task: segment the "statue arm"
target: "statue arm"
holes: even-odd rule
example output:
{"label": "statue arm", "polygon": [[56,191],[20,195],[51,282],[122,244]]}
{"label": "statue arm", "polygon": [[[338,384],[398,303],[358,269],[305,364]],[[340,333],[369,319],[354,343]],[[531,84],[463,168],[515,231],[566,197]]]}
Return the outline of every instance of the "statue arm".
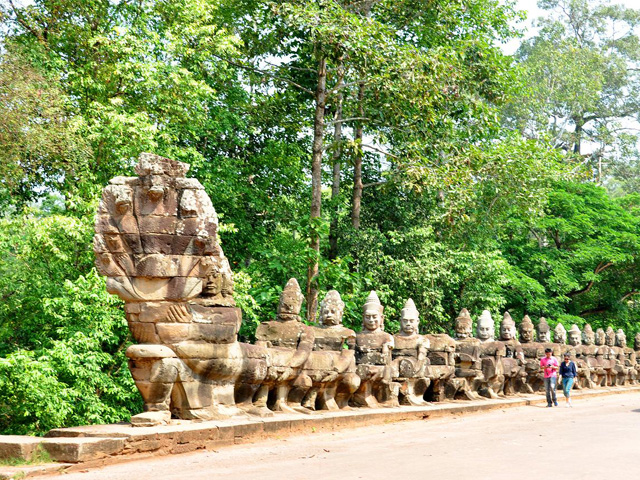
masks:
{"label": "statue arm", "polygon": [[290,367],[293,368],[299,368],[304,364],[313,348],[315,336],[313,331],[310,326],[302,325],[296,352],[292,357]]}

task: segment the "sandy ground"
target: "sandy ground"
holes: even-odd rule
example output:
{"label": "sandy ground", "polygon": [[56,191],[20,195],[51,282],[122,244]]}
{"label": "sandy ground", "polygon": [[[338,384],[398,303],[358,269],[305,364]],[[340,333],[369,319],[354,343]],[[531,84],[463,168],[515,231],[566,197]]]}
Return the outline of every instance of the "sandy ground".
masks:
{"label": "sandy ground", "polygon": [[37,477],[71,480],[174,480],[249,479],[263,480],[304,479],[421,479],[464,480],[590,479],[639,478],[638,467],[640,448],[640,395],[636,393],[591,398],[575,399],[573,408],[565,408],[561,399],[560,407],[551,408],[541,405],[512,408],[485,413],[421,421],[405,422],[324,433],[314,433],[206,451],[136,461],[52,477]]}

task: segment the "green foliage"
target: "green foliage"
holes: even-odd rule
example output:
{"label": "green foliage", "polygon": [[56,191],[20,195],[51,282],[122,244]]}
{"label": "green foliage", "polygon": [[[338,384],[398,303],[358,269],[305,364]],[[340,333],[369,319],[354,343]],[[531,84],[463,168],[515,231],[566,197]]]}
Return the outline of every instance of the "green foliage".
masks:
{"label": "green foliage", "polygon": [[[544,0],[544,8],[566,7],[570,17],[543,21],[540,33],[524,43],[514,59],[503,54],[498,45],[516,35],[511,23],[520,16],[511,4],[490,0],[376,1],[372,2],[204,0],[117,1],[97,0],[36,0],[23,7],[0,6],[0,300],[0,433],[42,433],[55,426],[118,421],[141,409],[123,354],[130,340],[120,301],[107,293],[92,264],[92,226],[98,193],[112,176],[130,174],[137,154],[149,150],[191,164],[190,174],[202,182],[221,218],[220,239],[235,275],[235,300],[244,313],[240,339],[251,342],[259,322],[274,319],[279,295],[290,277],[302,278],[310,262],[319,262],[319,295],[337,288],[346,304],[344,325],[360,330],[362,303],[373,288],[384,303],[387,331],[397,331],[400,310],[409,296],[418,304],[424,332],[450,332],[457,312],[466,306],[475,318],[486,308],[497,316],[509,309],[516,320],[525,314],[550,317],[550,324],[607,326],[638,332],[640,196],[625,194],[637,187],[635,134],[619,134],[619,119],[637,114],[638,61],[637,11],[603,4],[591,6],[583,0]],[[325,187],[334,158],[341,168],[338,195],[323,192],[323,216],[311,218],[309,170],[320,59],[326,61],[328,86],[323,141]],[[360,229],[351,220],[354,163],[361,158],[363,185]],[[616,199],[589,182],[598,161],[616,161],[616,177],[606,180]],[[337,240],[337,258],[329,260],[327,239],[331,220]],[[589,159],[579,155],[585,139],[601,146]],[[628,34],[608,38],[612,25],[628,25]],[[308,247],[314,236],[320,236],[320,253]],[[333,139],[335,122],[342,122],[342,137]]]}
{"label": "green foliage", "polygon": [[120,301],[106,292],[103,280],[91,266],[90,240],[92,232],[92,218],[58,214],[44,217],[33,214],[1,220],[0,255],[4,260],[0,265],[0,295],[5,299],[0,310],[0,337],[2,341],[2,357],[0,361],[0,432],[5,433],[44,433],[54,427],[119,421],[128,417],[131,410],[140,409],[138,397],[126,364],[124,352],[130,340]]}

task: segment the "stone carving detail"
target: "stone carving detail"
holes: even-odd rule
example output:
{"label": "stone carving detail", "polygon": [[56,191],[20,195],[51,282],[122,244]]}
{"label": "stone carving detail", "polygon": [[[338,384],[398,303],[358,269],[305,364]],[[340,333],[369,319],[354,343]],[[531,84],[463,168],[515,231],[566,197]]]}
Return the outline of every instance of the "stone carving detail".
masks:
{"label": "stone carving detail", "polygon": [[298,386],[298,396],[301,400],[303,407],[312,411],[318,409],[335,410],[346,407],[350,398],[360,385],[360,378],[356,373],[355,353],[356,339],[356,332],[341,325],[344,311],[344,303],[336,290],[330,290],[319,305],[319,325],[311,327],[314,333],[314,343],[313,350],[303,368],[302,375],[309,377],[297,383],[301,385],[310,384],[309,390]]}
{"label": "stone carving detail", "polygon": [[383,331],[383,324],[384,320],[383,307],[375,291],[371,291],[363,307],[363,330],[356,335],[356,350],[357,373],[361,380],[360,386],[353,396],[352,401],[355,406],[375,408],[379,407],[381,403],[393,403],[397,395],[392,392],[391,377],[391,352],[394,347],[394,338],[389,334]]}
{"label": "stone carving detail", "polygon": [[401,312],[400,325],[400,333],[394,335],[394,348],[392,352],[392,374],[394,382],[398,382],[399,400],[401,404],[413,405],[417,406],[426,404],[423,396],[431,381],[425,375],[425,369],[430,362],[427,357],[427,350],[430,345],[429,340],[419,334],[419,314],[412,299],[408,299]]}
{"label": "stone carving detail", "polygon": [[482,370],[486,383],[486,390],[480,393],[490,398],[498,398],[498,395],[503,393],[505,378],[504,366],[502,360],[506,354],[506,349],[504,343],[494,341],[495,331],[494,322],[490,312],[488,310],[484,310],[478,320],[477,329],[477,338],[481,341],[480,350],[480,354],[482,361]]}
{"label": "stone carving detail", "polygon": [[456,399],[460,394],[470,400],[474,400],[482,398],[478,393],[481,389],[486,392],[487,388],[482,369],[482,361],[480,357],[480,340],[472,336],[472,332],[473,324],[472,319],[467,309],[463,308],[456,319],[455,324],[455,381],[450,381],[448,387],[447,398]]}
{"label": "stone carving detail", "polygon": [[127,351],[132,375],[144,401],[145,412],[132,418],[133,424],[150,425],[168,421],[172,413],[181,419],[211,419],[236,413],[234,398],[234,377],[241,371],[242,355],[236,339],[241,321],[241,311],[234,305],[231,271],[217,239],[217,215],[201,184],[197,180],[185,178],[189,165],[150,154],[142,154],[136,167],[137,177],[115,177],[103,191],[95,224],[94,248],[98,270],[107,277],[107,290],[123,299],[128,323],[133,337],[140,344],[129,347]]}
{"label": "stone carving detail", "polygon": [[568,352],[577,362],[579,378],[575,388],[636,384],[640,369],[640,334],[635,335],[635,351],[627,346],[625,332],[611,328],[594,330],[587,324],[582,331],[574,324],[568,333],[560,322],[554,330],[554,344],[550,340],[550,328],[544,317],[539,320],[534,341],[534,324],[526,314],[520,324],[518,341],[515,323],[507,311],[501,321],[499,340],[495,340],[494,322],[488,310],[479,315],[475,337],[470,313],[463,308],[455,322],[455,339],[446,334],[419,334],[419,312],[410,298],[400,313],[400,332],[393,336],[384,331],[384,308],[373,290],[363,306],[362,332],[357,333],[341,324],[345,306],[337,290],[328,291],[319,307],[319,324],[308,327],[299,316],[304,299],[297,281],[291,278],[282,291],[275,320],[264,322],[257,327],[255,344],[237,342],[242,316],[233,299],[233,275],[217,238],[218,217],[200,182],[186,176],[189,165],[150,154],[141,154],[136,169],[137,177],[116,177],[104,188],[95,223],[94,248],[97,268],[106,278],[107,290],[123,299],[129,328],[137,344],[126,349],[131,373],[144,402],[144,412],[131,418],[133,425],[145,426],[166,423],[172,417],[204,421],[243,413],[269,417],[273,412],[304,413],[360,406],[425,405],[427,401],[491,398],[543,389],[539,361],[548,347],[556,357]]}

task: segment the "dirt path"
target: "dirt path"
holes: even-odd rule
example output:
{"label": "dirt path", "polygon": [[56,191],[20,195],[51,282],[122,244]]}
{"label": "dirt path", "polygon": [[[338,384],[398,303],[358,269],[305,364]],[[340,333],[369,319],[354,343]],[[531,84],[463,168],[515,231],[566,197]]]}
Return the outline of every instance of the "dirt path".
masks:
{"label": "dirt path", "polygon": [[304,479],[323,480],[378,479],[509,480],[556,478],[565,480],[578,479],[638,478],[638,455],[640,451],[640,394],[634,393],[574,400],[574,408],[534,406],[498,410],[482,414],[400,423],[269,440],[260,443],[222,448],[217,451],[208,451],[143,460],[54,477],[38,477],[70,480],[175,480],[250,479],[263,480]]}

